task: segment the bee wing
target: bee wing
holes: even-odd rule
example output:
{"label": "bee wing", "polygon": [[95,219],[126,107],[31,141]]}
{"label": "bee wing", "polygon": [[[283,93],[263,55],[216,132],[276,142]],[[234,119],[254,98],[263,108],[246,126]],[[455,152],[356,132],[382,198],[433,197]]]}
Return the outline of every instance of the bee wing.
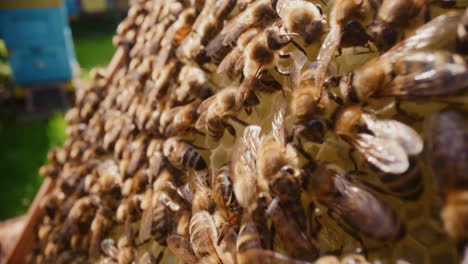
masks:
{"label": "bee wing", "polygon": [[[92,234],[90,244],[89,250],[89,254],[92,258],[96,258],[99,256],[100,250],[100,245],[102,237],[102,232],[96,230],[92,230]],[[92,226],[98,221],[104,221],[102,214],[103,214],[103,209],[104,208],[100,207],[97,212],[92,224],[90,225]]]}
{"label": "bee wing", "polygon": [[254,198],[256,190],[256,182],[255,178],[256,172],[256,167],[257,149],[260,142],[259,136],[261,129],[259,126],[248,126],[244,131],[243,137],[237,137],[231,165],[231,174],[234,191],[240,205],[247,209],[250,203]]}
{"label": "bee wing", "polygon": [[392,48],[381,56],[382,58],[387,57],[403,56],[406,52],[414,50],[424,50],[429,49],[433,50],[440,49],[446,49],[453,45],[457,36],[457,27],[460,21],[463,16],[463,12],[457,12],[453,11],[437,17],[419,28],[410,36],[398,43]]}
{"label": "bee wing", "polygon": [[245,64],[245,57],[243,53],[239,53],[235,65],[234,64],[233,74],[236,75],[240,74],[243,70],[243,68]]}
{"label": "bee wing", "polygon": [[[388,96],[402,96],[406,95],[415,96],[440,96],[456,94],[468,88],[468,71],[467,66],[453,63],[449,63],[436,67],[438,68],[429,69],[422,72],[417,72],[402,76],[396,76],[391,82],[378,92],[379,95]],[[422,55],[428,55],[430,54],[422,53]]]}
{"label": "bee wing", "polygon": [[291,59],[292,63],[290,63],[290,73],[292,85],[293,90],[297,88],[299,86],[300,82],[301,74],[303,67],[307,61],[307,56],[302,52],[298,50],[294,50],[296,51],[291,52]]}
{"label": "bee wing", "polygon": [[115,259],[117,258],[118,250],[113,239],[104,239],[101,243],[101,248],[104,253],[105,254],[110,257]]}
{"label": "bee wing", "polygon": [[315,81],[315,85],[318,89],[322,89],[323,85],[325,81],[327,71],[330,64],[332,60],[336,50],[340,44],[340,42],[342,35],[342,31],[341,27],[337,25],[338,26],[332,26],[331,29],[323,43],[320,49],[317,59],[317,64],[318,62]]}
{"label": "bee wing", "polygon": [[241,56],[242,58],[242,53],[240,49],[239,48],[235,48],[225,56],[219,65],[217,71],[218,74],[225,72],[230,73],[228,74],[234,73],[234,67],[237,63],[237,62]]}
{"label": "bee wing", "polygon": [[202,114],[207,112],[208,109],[213,102],[216,98],[216,95],[214,95],[202,101],[198,107],[197,112],[198,114],[202,115]]}
{"label": "bee wing", "polygon": [[397,141],[390,139],[377,137],[369,134],[360,134],[351,140],[352,144],[366,159],[369,162],[385,173],[396,174],[400,174],[406,171],[409,167],[409,163],[406,151]]}
{"label": "bee wing", "polygon": [[181,236],[175,235],[170,235],[167,239],[166,241],[169,249],[175,256],[179,258],[183,261],[188,264],[195,264],[198,262],[198,258],[190,252],[190,244],[189,240]]}
{"label": "bee wing", "polygon": [[250,28],[255,26],[262,20],[268,17],[269,14],[266,12],[260,16],[255,16],[251,14],[253,9],[261,10],[261,6],[267,5],[270,6],[271,14],[274,12],[271,7],[270,0],[260,0],[251,5],[245,10],[227,23],[224,27],[221,33],[224,37],[223,38],[223,45],[225,46],[230,45],[235,42],[236,42],[240,35],[244,32]]}
{"label": "bee wing", "polygon": [[368,128],[372,131],[375,136],[381,138],[394,140],[400,144],[408,155],[417,155],[422,151],[423,147],[423,142],[419,134],[410,127],[398,121],[386,119],[379,118],[374,115],[367,113],[363,113],[362,118],[366,124]]}
{"label": "bee wing", "polygon": [[257,74],[251,74],[253,75],[246,76],[239,87],[238,91],[236,95],[236,108],[239,109],[240,109],[248,97],[248,96],[252,89],[252,85],[255,79]]}
{"label": "bee wing", "polygon": [[162,153],[163,152],[158,151],[154,153],[153,153],[150,159],[149,164],[149,171],[148,176],[149,176],[148,180],[150,185],[152,184],[154,178],[158,175],[159,175],[160,171],[164,164],[164,157]]}
{"label": "bee wing", "polygon": [[286,146],[285,133],[285,121],[286,107],[283,96],[282,98],[281,96],[280,100],[277,101],[276,106],[274,109],[278,109],[274,116],[272,124],[272,129],[273,135],[277,143],[279,143],[282,147]]}
{"label": "bee wing", "polygon": [[152,225],[153,217],[153,189],[150,183],[150,186],[147,191],[146,195],[148,199],[149,203],[147,207],[144,211],[142,215],[142,218],[140,223],[140,227],[139,231],[138,238],[140,242],[144,242],[148,240],[150,238],[151,234]]}

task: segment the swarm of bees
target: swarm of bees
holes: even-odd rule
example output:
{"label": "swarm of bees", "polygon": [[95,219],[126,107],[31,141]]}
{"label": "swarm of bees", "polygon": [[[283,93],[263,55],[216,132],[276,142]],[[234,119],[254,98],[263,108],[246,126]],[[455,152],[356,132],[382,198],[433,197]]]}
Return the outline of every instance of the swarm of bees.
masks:
{"label": "swarm of bees", "polygon": [[214,263],[218,264],[271,263],[295,264],[368,263],[466,263],[468,259],[468,125],[467,111],[468,66],[468,2],[461,0],[337,0],[333,1],[279,0],[138,0],[133,3],[113,40],[122,55],[113,69],[95,69],[92,73],[93,85],[76,91],[76,105],[66,113],[68,139],[63,146],[51,149],[48,156],[49,163],[40,169],[41,176],[56,179],[56,186],[41,202],[46,215],[38,222],[34,250],[27,259],[32,263]]}

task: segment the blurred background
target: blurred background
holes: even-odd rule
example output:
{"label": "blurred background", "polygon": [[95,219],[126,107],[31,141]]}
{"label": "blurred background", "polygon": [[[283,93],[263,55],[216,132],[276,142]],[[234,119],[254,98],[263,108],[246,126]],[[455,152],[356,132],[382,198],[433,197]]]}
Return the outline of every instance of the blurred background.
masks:
{"label": "blurred background", "polygon": [[39,167],[47,162],[46,156],[50,147],[62,144],[66,138],[65,129],[64,112],[72,105],[74,92],[89,80],[89,71],[94,67],[107,65],[116,50],[111,41],[117,25],[126,14],[128,7],[128,0],[0,0],[0,199],[4,202],[0,203],[0,221],[25,214],[42,181],[38,173]]}

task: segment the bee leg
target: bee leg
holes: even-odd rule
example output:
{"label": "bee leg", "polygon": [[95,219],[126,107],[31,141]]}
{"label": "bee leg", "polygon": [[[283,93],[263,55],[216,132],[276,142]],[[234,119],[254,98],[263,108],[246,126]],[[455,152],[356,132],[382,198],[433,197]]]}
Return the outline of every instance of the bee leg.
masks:
{"label": "bee leg", "polygon": [[337,53],[335,57],[338,57],[342,55],[342,48],[340,47],[337,48]]}
{"label": "bee leg", "polygon": [[298,144],[292,144],[293,147],[302,155],[308,160],[312,160],[312,158],[304,149],[302,143],[298,137]]}
{"label": "bee leg", "polygon": [[[316,217],[312,219],[312,215],[315,209],[316,208],[314,202],[310,203],[306,210],[307,210],[306,214],[307,220],[307,225],[306,230],[307,234],[311,237],[316,237],[322,228],[322,224],[321,223],[318,219],[320,217]],[[314,225],[312,221],[316,221]]]}
{"label": "bee leg", "polygon": [[225,124],[224,124],[229,133],[234,137],[236,137],[236,131],[234,127],[230,124],[226,122]]}
{"label": "bee leg", "polygon": [[331,99],[337,103],[337,104],[341,106],[342,105],[344,104],[343,100],[339,97],[331,92],[327,90],[328,91],[326,91],[330,99]]}
{"label": "bee leg", "polygon": [[[374,53],[375,51],[374,52],[370,45],[368,41],[364,46],[365,47],[369,50],[365,51],[357,52],[352,52],[356,55],[358,55],[365,54]],[[353,48],[354,50],[354,47]]]}
{"label": "bee leg", "polygon": [[249,124],[241,120],[234,116],[229,116],[227,117],[234,121],[246,127],[249,125]]}
{"label": "bee leg", "polygon": [[293,40],[290,42],[298,49],[306,56],[307,56],[307,52],[303,49],[303,47],[298,44],[298,43]]}
{"label": "bee leg", "polygon": [[201,150],[207,150],[209,149],[199,146],[195,145],[194,143],[190,141],[185,139],[181,139],[181,141],[187,144],[196,149]]}
{"label": "bee leg", "polygon": [[345,232],[357,241],[361,246],[360,250],[359,248],[359,253],[363,254],[367,259],[368,257],[368,249],[367,249],[365,244],[362,239],[358,234],[356,231],[351,228],[342,220],[340,216],[336,215],[336,213],[331,210],[327,210],[327,213],[331,219],[333,219],[342,229]]}
{"label": "bee leg", "polygon": [[227,231],[229,227],[229,225],[228,224],[224,224],[222,229],[219,235],[218,236],[217,243],[218,247],[224,238]]}
{"label": "bee leg", "polygon": [[274,225],[271,225],[270,231],[269,234],[270,238],[269,236],[269,243],[268,248],[272,250],[274,249],[274,242],[276,230]]}
{"label": "bee leg", "polygon": [[193,133],[203,136],[207,135],[205,133],[200,131],[195,128],[191,127],[190,129],[189,127],[189,131],[193,132]]}
{"label": "bee leg", "polygon": [[158,255],[154,263],[157,264],[161,263],[161,262],[164,256],[165,250],[166,249],[162,249]]}
{"label": "bee leg", "polygon": [[285,76],[290,76],[290,72],[289,71],[285,71],[281,69],[276,65],[275,67],[275,71],[279,73],[280,75]]}
{"label": "bee leg", "polygon": [[251,115],[252,113],[252,107],[244,107],[244,110],[247,115]]}
{"label": "bee leg", "polygon": [[412,122],[419,122],[424,120],[425,119],[421,116],[414,114],[408,112],[404,110],[401,106],[401,101],[397,100],[396,100],[395,104],[395,108],[398,114],[399,114],[407,118]]}
{"label": "bee leg", "polygon": [[360,171],[357,169],[359,169],[358,165],[355,159],[354,158],[353,154],[355,151],[355,149],[351,148],[348,153],[348,156],[351,161],[352,162],[354,167],[354,171]]}

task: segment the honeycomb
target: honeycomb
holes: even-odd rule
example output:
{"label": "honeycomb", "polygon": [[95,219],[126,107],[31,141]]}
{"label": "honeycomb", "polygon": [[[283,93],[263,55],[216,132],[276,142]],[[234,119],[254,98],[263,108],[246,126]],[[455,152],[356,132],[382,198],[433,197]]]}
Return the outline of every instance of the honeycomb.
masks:
{"label": "honeycomb", "polygon": [[[456,242],[445,233],[440,215],[444,202],[424,150],[413,158],[422,176],[422,194],[413,199],[401,199],[386,191],[379,178],[382,174],[331,127],[325,131],[323,143],[302,140],[300,146],[293,129],[297,122],[291,107],[295,92],[294,63],[299,63],[300,54],[312,65],[314,82],[320,79],[320,71],[327,48],[327,34],[331,35],[338,20],[336,13],[348,4],[356,4],[354,12],[374,12],[371,20],[366,13],[346,19],[366,27],[385,20],[369,7],[370,1],[337,1],[199,0],[138,0],[133,2],[127,16],[118,27],[113,41],[118,50],[108,69],[96,69],[92,71],[93,84],[76,91],[76,105],[66,114],[68,139],[63,146],[51,149],[48,156],[49,163],[41,168],[40,175],[56,180],[55,188],[44,197],[41,206],[45,213],[37,224],[33,252],[27,257],[30,263],[157,263],[286,263],[367,263],[459,263]],[[265,213],[257,199],[258,212],[246,205],[236,218],[224,218],[215,199],[215,179],[219,169],[231,163],[231,180],[236,184],[235,166],[249,153],[257,158],[254,166],[259,166],[260,155],[250,150],[238,151],[247,125],[260,127],[260,142],[278,127],[273,122],[281,116],[282,101],[285,106],[283,139],[293,148],[298,161],[293,167],[295,182],[302,182],[303,166],[309,162],[335,164],[344,173],[357,170],[360,181],[350,183],[355,189],[362,190],[391,207],[403,227],[403,236],[391,241],[380,241],[360,233],[359,228],[350,233],[348,225],[337,220],[323,203],[317,202],[312,210],[306,210],[308,193],[303,189],[298,204],[304,215],[284,223],[289,225],[283,228],[270,218],[271,208],[278,199],[274,194],[266,208],[267,240],[263,249],[255,248],[253,252],[261,257],[243,259],[228,244],[233,241],[239,243],[243,227],[253,212]],[[466,95],[426,97],[404,100],[393,97],[372,98],[362,106],[370,113],[386,120],[395,120],[409,126],[426,142],[424,131],[430,117],[449,106],[456,106],[466,111]],[[348,31],[345,27],[341,48],[331,53],[331,63],[325,67],[326,77],[324,91],[337,95],[344,102],[331,103],[334,114],[349,105],[333,77],[340,78],[387,53],[379,46],[377,37],[368,32],[366,41],[358,45],[345,45],[345,37]],[[463,12],[449,9],[465,9],[464,1],[419,1],[394,1],[404,3],[415,2],[418,13],[405,15],[415,19],[408,25],[391,28],[403,43],[430,18]],[[308,251],[302,262],[291,255],[299,245],[283,239],[296,223],[308,221],[314,232],[299,230],[296,239],[303,235],[317,250],[319,257]],[[437,40],[431,45],[454,52],[455,30],[447,29],[452,39]],[[315,16],[315,35],[301,30],[310,17]],[[223,59],[231,55],[236,60],[227,71],[219,72]],[[192,226],[195,216],[204,217],[206,225]],[[226,238],[218,239],[227,223],[234,219],[235,223],[227,229]],[[259,40],[258,53],[248,54],[255,46],[249,44]],[[289,216],[291,211],[279,201],[281,212]],[[242,34],[249,30],[253,32],[250,40]],[[356,38],[359,32],[350,31],[350,39]],[[386,11],[383,7],[391,1],[384,0],[380,7]],[[367,218],[374,217],[374,212],[367,212]],[[273,64],[268,64],[269,56],[274,58]],[[333,114],[327,117],[330,121],[337,117]],[[194,235],[196,227],[204,230]],[[294,24],[296,18],[306,21]],[[239,53],[227,53],[238,48]],[[278,50],[270,48],[282,44]]]}

